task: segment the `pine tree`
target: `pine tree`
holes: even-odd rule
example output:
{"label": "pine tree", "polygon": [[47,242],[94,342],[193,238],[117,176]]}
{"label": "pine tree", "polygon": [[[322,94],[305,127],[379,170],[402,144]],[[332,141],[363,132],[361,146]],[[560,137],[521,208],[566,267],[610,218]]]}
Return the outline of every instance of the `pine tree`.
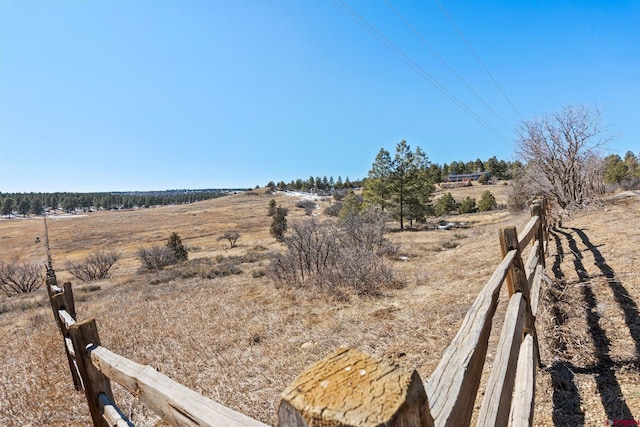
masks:
{"label": "pine tree", "polygon": [[492,210],[497,204],[495,198],[490,191],[486,190],[482,194],[480,199],[478,203],[478,208],[480,212],[488,211]]}
{"label": "pine tree", "polygon": [[176,232],[172,232],[167,243],[167,247],[171,249],[175,255],[176,259],[179,261],[186,261],[188,258],[188,254],[187,250],[182,243],[179,236]]}
{"label": "pine tree", "polygon": [[29,200],[25,199],[22,199],[19,204],[18,209],[18,213],[26,217],[29,212],[31,204],[30,204]]}
{"label": "pine tree", "polygon": [[288,214],[288,209],[280,206],[278,206],[273,217],[272,223],[270,228],[270,232],[273,237],[280,241],[284,239],[284,234],[287,229],[287,222],[286,217]]}
{"label": "pine tree", "polygon": [[42,215],[44,212],[44,210],[42,202],[40,198],[34,198],[31,202],[31,212],[36,215]]}
{"label": "pine tree", "polygon": [[445,193],[441,198],[437,200],[435,207],[435,214],[440,215],[447,214],[454,210],[458,207],[456,202],[451,193]]}
{"label": "pine tree", "polygon": [[420,219],[420,215],[426,213],[427,205],[432,192],[434,191],[434,186],[429,180],[429,175],[428,171],[429,161],[424,152],[418,146],[414,153],[404,139],[396,146],[396,154],[392,164],[390,186],[395,213],[400,222],[400,229],[404,230],[404,218],[411,220]]}
{"label": "pine tree", "polygon": [[3,205],[2,210],[2,215],[6,216],[10,216],[13,211],[14,200],[11,198],[6,198]]}
{"label": "pine tree", "polygon": [[340,218],[344,218],[350,216],[358,216],[362,208],[362,200],[353,190],[349,190],[343,201],[341,211],[340,209],[339,216]]}
{"label": "pine tree", "polygon": [[374,206],[379,206],[383,212],[387,209],[391,195],[390,184],[392,163],[389,152],[381,148],[375,159],[364,185],[363,195],[367,203]]}

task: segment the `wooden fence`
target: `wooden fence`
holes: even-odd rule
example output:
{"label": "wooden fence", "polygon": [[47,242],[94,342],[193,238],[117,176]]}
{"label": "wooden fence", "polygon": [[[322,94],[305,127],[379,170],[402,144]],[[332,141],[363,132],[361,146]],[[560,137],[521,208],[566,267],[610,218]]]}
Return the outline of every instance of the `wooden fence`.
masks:
{"label": "wooden fence", "polygon": [[[545,257],[548,240],[546,214],[548,210],[544,201],[536,201],[531,208],[531,218],[520,235],[513,226],[499,230],[502,260],[468,311],[457,334],[445,352],[439,365],[425,384],[416,373],[385,361],[377,361],[352,349],[339,349],[305,371],[283,392],[278,415],[280,426],[332,425],[337,426],[464,426],[470,424],[485,362],[491,328],[502,284],[506,281],[509,301],[493,364],[478,415],[478,426],[513,426],[532,425],[535,394],[535,378],[539,363],[538,347],[535,324],[541,285],[544,280]],[[84,390],[94,426],[129,426],[133,425],[114,402],[110,381],[115,380],[140,399],[142,403],[173,426],[266,426],[260,422],[217,403],[179,384],[151,367],[138,364],[101,346],[95,319],[77,322],[71,283],[58,286],[54,270],[49,268],[46,281],[52,309],[60,330],[74,385],[78,391]],[[523,259],[524,248],[528,248],[527,260]]]}

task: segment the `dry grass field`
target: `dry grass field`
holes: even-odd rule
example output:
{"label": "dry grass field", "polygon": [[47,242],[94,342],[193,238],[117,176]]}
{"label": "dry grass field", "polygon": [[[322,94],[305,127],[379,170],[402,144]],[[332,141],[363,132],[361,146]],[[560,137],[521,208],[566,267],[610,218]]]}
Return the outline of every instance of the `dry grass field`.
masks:
{"label": "dry grass field", "polygon": [[[512,216],[505,210],[454,217],[471,225],[468,229],[438,231],[412,231],[388,234],[408,261],[391,261],[406,286],[400,289],[388,289],[380,296],[339,301],[312,291],[295,291],[277,287],[263,273],[269,264],[268,251],[283,249],[269,234],[268,201],[272,198],[290,208],[289,221],[304,219],[304,210],[295,207],[296,197],[255,191],[193,204],[134,211],[104,212],[48,219],[51,250],[59,282],[73,281],[79,319],[96,318],[103,346],[137,362],[154,367],[179,382],[223,404],[269,424],[275,424],[280,392],[304,369],[340,346],[352,346],[373,356],[392,359],[417,371],[426,381],[455,334],[469,306],[499,262],[498,227],[512,225],[522,229],[529,215]],[[563,227],[554,231],[547,271],[558,280],[544,294],[538,328],[544,369],[539,372],[535,425],[599,425],[607,418],[640,417],[640,387],[637,363],[640,342],[638,254],[640,235],[637,224],[640,202],[636,196],[609,199],[563,221]],[[0,298],[0,426],[34,425],[86,426],[91,423],[83,394],[75,392],[46,293],[43,288],[33,294]],[[140,274],[137,248],[164,244],[173,231],[179,233],[191,259],[202,259],[194,268],[209,269],[232,263],[242,274],[217,277],[210,274],[183,275],[179,267],[162,273]],[[0,262],[46,260],[43,244],[33,243],[38,235],[43,243],[43,219],[0,220]],[[81,259],[96,248],[117,249],[122,255],[111,279],[79,284],[65,270],[66,261]],[[136,397],[114,386],[117,403],[136,425],[156,425],[157,420],[138,404]],[[449,190],[457,199],[489,189],[500,203],[506,200],[506,185]],[[241,236],[235,248],[217,238],[226,230],[237,229]],[[501,301],[490,341],[495,346],[506,304]],[[318,217],[330,200],[319,201]],[[488,370],[494,357],[490,349],[487,366]]]}

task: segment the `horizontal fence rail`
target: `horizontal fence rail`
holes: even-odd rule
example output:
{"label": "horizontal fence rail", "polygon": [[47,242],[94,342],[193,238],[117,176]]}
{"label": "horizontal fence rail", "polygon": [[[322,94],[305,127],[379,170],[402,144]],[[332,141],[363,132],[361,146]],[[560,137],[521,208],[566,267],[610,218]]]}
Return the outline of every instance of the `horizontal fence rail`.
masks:
{"label": "horizontal fence rail", "polygon": [[76,321],[71,286],[66,282],[61,289],[56,283],[55,273],[49,271],[47,281],[52,308],[64,340],[64,348],[69,361],[71,373],[77,390],[84,390],[94,426],[113,426],[124,427],[133,425],[114,402],[110,380],[116,381],[137,397],[146,406],[164,419],[169,425],[180,426],[264,427],[267,425],[235,411],[185,387],[149,366],[136,363],[101,346],[96,323],[93,319],[80,322]]}
{"label": "horizontal fence rail", "polygon": [[[532,426],[535,401],[535,379],[540,360],[535,324],[542,285],[549,280],[544,273],[548,243],[547,206],[543,199],[531,205],[531,218],[519,235],[514,227],[501,228],[498,234],[503,258],[468,310],[459,329],[430,378],[424,384],[417,373],[383,361],[373,359],[353,349],[339,349],[303,372],[283,393],[279,411],[279,426],[339,425],[432,426],[461,426],[470,424],[485,364],[492,324],[502,286],[506,282],[509,300],[493,363],[477,417],[477,426]],[[110,380],[116,381],[169,424],[176,426],[224,426],[265,427],[263,423],[237,412],[185,387],[149,366],[138,364],[101,346],[96,323],[94,319],[78,322],[70,283],[58,286],[54,270],[49,267],[46,281],[51,307],[60,330],[74,385],[78,391],[84,390],[94,426],[133,426],[114,401]],[[521,257],[525,249],[529,251],[526,261]]]}

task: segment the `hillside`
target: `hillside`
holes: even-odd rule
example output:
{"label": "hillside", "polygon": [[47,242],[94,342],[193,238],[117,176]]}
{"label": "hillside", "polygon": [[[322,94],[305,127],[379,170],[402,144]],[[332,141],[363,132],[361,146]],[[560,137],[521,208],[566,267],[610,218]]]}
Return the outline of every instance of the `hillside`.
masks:
{"label": "hillside", "polygon": [[[308,366],[341,345],[352,346],[374,356],[388,357],[417,370],[424,381],[429,377],[457,330],[466,311],[500,260],[497,227],[508,225],[524,226],[529,215],[514,216],[505,211],[459,216],[472,227],[461,230],[392,233],[388,236],[398,244],[407,260],[393,262],[406,287],[386,290],[381,297],[336,301],[317,293],[278,289],[263,273],[268,264],[268,251],[282,248],[269,234],[268,201],[272,198],[290,209],[289,221],[304,218],[304,210],[295,207],[296,197],[256,191],[193,204],[137,211],[99,212],[81,216],[48,219],[52,254],[59,281],[73,280],[79,319],[96,318],[104,346],[142,364],[147,364],[212,399],[264,422],[275,424],[280,391]],[[625,226],[625,218],[638,218],[639,198],[613,198],[565,220],[552,242],[548,270],[564,273],[564,288],[552,290],[543,301],[541,341],[544,370],[539,374],[536,425],[568,425],[560,420],[582,419],[601,423],[605,415],[626,416],[640,413],[637,367],[637,323],[639,230]],[[74,391],[59,336],[43,289],[34,294],[0,299],[0,363],[4,369],[0,384],[0,425],[88,425],[89,419],[84,396]],[[157,274],[137,275],[139,263],[134,256],[138,248],[165,243],[169,233],[176,231],[194,259],[215,260],[236,266],[242,274],[209,278],[199,275],[183,279],[179,269]],[[33,242],[44,234],[42,219],[0,220],[0,261],[45,260],[43,245]],[[81,259],[96,248],[115,248],[123,254],[112,279],[86,284],[76,282],[64,269],[65,261]],[[131,395],[116,387],[116,401],[130,412],[136,425],[154,425],[154,420]],[[241,236],[235,249],[217,238],[228,229],[237,229]],[[494,345],[501,326],[495,322],[491,341]],[[324,198],[315,213],[319,214],[331,201]],[[629,411],[618,413],[623,395]],[[614,275],[604,273],[602,257]],[[505,186],[489,186],[490,190],[495,194]],[[467,196],[454,190],[449,190],[456,198]],[[593,288],[593,299],[583,290]]]}

